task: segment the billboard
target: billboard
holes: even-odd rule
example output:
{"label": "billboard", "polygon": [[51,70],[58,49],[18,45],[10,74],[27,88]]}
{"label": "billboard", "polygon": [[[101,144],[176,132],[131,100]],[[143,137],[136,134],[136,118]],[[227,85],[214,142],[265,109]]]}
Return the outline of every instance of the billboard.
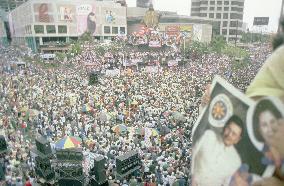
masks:
{"label": "billboard", "polygon": [[136,3],[137,8],[138,7],[145,8],[149,8],[151,3],[152,3],[152,0],[137,0]]}
{"label": "billboard", "polygon": [[268,25],[269,21],[269,17],[254,17],[253,25],[256,26],[261,26]]}
{"label": "billboard", "polygon": [[106,23],[111,24],[115,24],[116,16],[115,12],[114,12],[111,10],[106,10],[105,15],[105,19]]}
{"label": "billboard", "polygon": [[36,3],[35,5],[34,3],[34,7],[35,21],[38,22],[46,22],[44,23],[54,22],[54,20],[52,14],[53,13],[52,4],[42,3]]}
{"label": "billboard", "polygon": [[80,35],[87,31],[88,31],[94,36],[96,32],[96,26],[97,28],[96,20],[95,5],[85,4],[83,4],[76,7],[77,13],[77,33]]}
{"label": "billboard", "polygon": [[60,5],[56,8],[58,8],[59,14],[59,20],[65,22],[74,22],[75,20],[75,7],[72,5]]}
{"label": "billboard", "polygon": [[180,31],[180,27],[176,25],[172,25],[174,26],[166,26],[165,31],[166,29],[166,34],[169,35],[179,35]]}

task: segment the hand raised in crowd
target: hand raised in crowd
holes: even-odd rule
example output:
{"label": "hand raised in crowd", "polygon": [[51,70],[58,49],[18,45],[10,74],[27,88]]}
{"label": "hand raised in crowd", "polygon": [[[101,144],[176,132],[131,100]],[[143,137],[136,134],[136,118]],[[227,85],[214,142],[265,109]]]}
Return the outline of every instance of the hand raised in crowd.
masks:
{"label": "hand raised in crowd", "polygon": [[284,184],[284,182],[280,180],[279,179],[274,177],[269,177],[271,178],[264,178],[264,179],[253,184],[253,186],[283,186]]}

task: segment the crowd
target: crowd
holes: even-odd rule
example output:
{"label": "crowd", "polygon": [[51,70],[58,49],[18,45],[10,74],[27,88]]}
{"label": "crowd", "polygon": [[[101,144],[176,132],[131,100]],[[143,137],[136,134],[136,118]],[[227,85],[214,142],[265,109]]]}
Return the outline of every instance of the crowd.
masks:
{"label": "crowd", "polygon": [[[24,181],[33,182],[35,177],[33,172],[34,162],[30,152],[35,137],[43,136],[49,140],[54,147],[55,142],[65,136],[77,136],[83,139],[82,147],[85,154],[91,153],[95,156],[103,156],[107,159],[106,172],[110,185],[134,186],[147,184],[152,185],[178,186],[189,185],[191,180],[190,166],[191,156],[191,129],[198,116],[201,97],[207,85],[217,73],[222,76],[244,91],[270,52],[268,46],[262,46],[256,49],[250,48],[252,61],[248,68],[227,73],[231,67],[232,61],[229,57],[218,54],[204,54],[199,61],[190,61],[184,66],[174,68],[160,67],[164,69],[159,73],[147,73],[144,67],[138,70],[132,71],[121,68],[121,73],[119,77],[107,77],[101,76],[98,85],[88,85],[88,73],[82,60],[95,63],[98,56],[90,52],[86,52],[70,61],[75,66],[44,69],[38,63],[29,62],[25,69],[14,69],[12,73],[4,70],[5,65],[1,64],[0,97],[0,125],[2,133],[6,136],[10,151],[2,156],[5,177],[4,181],[6,185],[23,185]],[[131,177],[127,177],[119,180],[115,176],[115,157],[123,154],[130,150],[138,151],[142,161],[142,168]],[[171,51],[137,52],[133,50],[125,53],[126,59],[139,58],[143,59],[160,58],[175,58],[180,55]],[[121,60],[118,53],[111,53],[111,57],[107,56],[101,57],[101,60],[118,61],[121,66]],[[152,135],[146,140],[142,131],[146,128],[157,131],[157,135]],[[116,133],[111,128],[120,124],[127,126],[128,131]],[[5,50],[1,47],[1,55],[11,56],[20,51],[15,49]],[[90,167],[86,167],[85,172],[87,174]]]}

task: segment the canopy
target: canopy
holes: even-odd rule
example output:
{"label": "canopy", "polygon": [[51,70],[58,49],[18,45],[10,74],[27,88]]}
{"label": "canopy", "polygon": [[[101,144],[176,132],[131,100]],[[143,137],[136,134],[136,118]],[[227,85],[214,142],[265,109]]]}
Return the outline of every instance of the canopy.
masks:
{"label": "canopy", "polygon": [[75,148],[79,147],[82,141],[82,139],[78,137],[73,137],[69,136],[71,137],[67,136],[69,137],[65,137],[57,141],[55,145],[56,147],[56,149],[62,149]]}

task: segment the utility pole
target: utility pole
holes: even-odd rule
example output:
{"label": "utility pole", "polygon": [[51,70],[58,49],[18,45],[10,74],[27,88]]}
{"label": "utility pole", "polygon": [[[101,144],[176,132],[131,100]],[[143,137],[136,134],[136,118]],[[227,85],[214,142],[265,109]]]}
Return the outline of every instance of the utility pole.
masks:
{"label": "utility pole", "polygon": [[284,4],[284,0],[282,0],[281,9],[280,14],[280,18],[278,27],[278,31],[276,32],[280,33],[281,31],[281,26],[280,22],[281,18],[284,18],[283,13],[284,13],[283,10],[284,12],[283,8]]}

